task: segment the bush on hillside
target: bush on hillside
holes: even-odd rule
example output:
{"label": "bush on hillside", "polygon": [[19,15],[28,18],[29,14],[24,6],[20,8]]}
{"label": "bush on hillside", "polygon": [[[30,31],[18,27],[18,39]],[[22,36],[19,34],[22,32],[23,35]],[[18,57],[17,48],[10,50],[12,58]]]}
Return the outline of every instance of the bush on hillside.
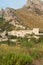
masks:
{"label": "bush on hillside", "polygon": [[23,54],[19,54],[12,52],[7,53],[9,54],[4,53],[6,54],[0,54],[0,65],[25,65],[33,63],[32,62],[32,57],[29,55]]}

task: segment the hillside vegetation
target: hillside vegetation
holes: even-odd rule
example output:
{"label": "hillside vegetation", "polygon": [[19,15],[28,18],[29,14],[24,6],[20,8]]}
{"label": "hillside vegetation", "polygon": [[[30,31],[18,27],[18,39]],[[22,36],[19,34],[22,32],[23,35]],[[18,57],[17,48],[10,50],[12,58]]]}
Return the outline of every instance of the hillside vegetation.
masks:
{"label": "hillside vegetation", "polygon": [[[15,43],[14,41],[13,43],[9,41],[4,42],[0,42],[0,65],[43,65],[43,37],[41,37],[38,41],[32,38],[29,42],[28,40],[25,36],[24,38],[18,37],[17,39],[19,40]],[[33,40],[32,41],[32,39],[33,39]],[[19,42],[19,43],[18,44],[18,42]]]}
{"label": "hillside vegetation", "polygon": [[40,15],[34,12],[25,10],[26,9],[20,9],[22,10],[17,10],[16,14],[20,19],[22,24],[23,24],[32,29],[33,28],[39,28],[41,32],[42,30],[43,32],[43,15]]}

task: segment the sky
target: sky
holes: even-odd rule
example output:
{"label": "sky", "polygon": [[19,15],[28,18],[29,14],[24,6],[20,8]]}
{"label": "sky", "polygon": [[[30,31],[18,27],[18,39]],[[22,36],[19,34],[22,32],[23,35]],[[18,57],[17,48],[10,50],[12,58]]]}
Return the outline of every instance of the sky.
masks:
{"label": "sky", "polygon": [[0,8],[4,8],[9,7],[17,9],[22,7],[23,5],[24,7],[24,3],[25,4],[27,0],[0,0]]}
{"label": "sky", "polygon": [[26,0],[0,0],[0,8],[4,8],[9,7],[17,9],[22,7],[26,2]]}

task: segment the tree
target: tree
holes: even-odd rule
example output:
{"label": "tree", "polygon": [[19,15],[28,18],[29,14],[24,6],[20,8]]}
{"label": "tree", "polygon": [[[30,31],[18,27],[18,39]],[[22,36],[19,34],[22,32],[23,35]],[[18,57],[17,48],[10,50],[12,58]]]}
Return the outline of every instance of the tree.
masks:
{"label": "tree", "polygon": [[10,37],[6,31],[6,35],[8,39],[7,41],[9,46],[10,42]]}

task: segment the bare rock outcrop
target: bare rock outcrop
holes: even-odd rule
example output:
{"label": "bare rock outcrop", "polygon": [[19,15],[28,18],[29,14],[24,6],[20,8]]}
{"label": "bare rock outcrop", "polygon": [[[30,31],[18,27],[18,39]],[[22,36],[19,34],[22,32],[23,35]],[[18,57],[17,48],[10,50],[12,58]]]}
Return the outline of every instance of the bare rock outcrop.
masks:
{"label": "bare rock outcrop", "polygon": [[31,10],[36,12],[39,13],[43,13],[43,1],[39,0],[27,0],[27,2],[24,7],[26,7],[30,12]]}

